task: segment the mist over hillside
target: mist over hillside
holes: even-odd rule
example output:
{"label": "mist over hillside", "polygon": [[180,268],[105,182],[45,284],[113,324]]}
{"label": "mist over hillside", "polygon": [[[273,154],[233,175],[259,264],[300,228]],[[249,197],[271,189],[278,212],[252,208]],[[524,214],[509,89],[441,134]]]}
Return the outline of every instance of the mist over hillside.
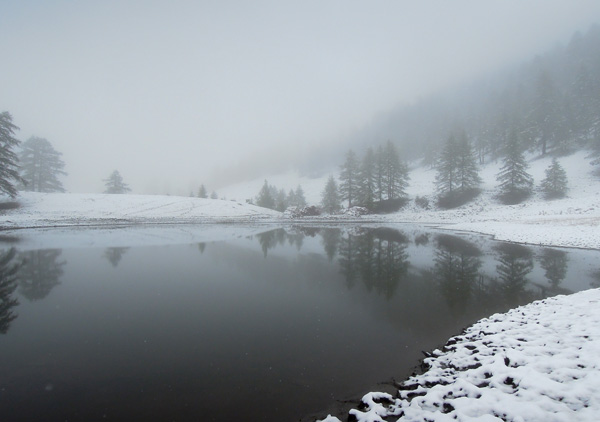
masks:
{"label": "mist over hillside", "polygon": [[[535,56],[525,63],[488,74],[457,87],[434,94],[408,105],[400,105],[373,118],[371,123],[348,135],[343,142],[324,144],[321,148],[294,159],[293,164],[305,177],[321,176],[340,165],[346,150],[353,149],[359,152],[383,144],[389,140],[396,144],[403,158],[410,161],[423,160],[423,164],[432,164],[450,133],[459,130],[465,130],[476,150],[482,163],[489,159],[496,160],[501,154],[509,132],[515,129],[523,139],[527,149],[533,152],[562,154],[582,148],[594,148],[600,131],[600,47],[600,25],[594,25],[587,32],[575,32],[566,45],[556,45],[553,49]],[[290,168],[281,165],[268,168],[273,174]],[[256,170],[249,178],[260,176]]]}

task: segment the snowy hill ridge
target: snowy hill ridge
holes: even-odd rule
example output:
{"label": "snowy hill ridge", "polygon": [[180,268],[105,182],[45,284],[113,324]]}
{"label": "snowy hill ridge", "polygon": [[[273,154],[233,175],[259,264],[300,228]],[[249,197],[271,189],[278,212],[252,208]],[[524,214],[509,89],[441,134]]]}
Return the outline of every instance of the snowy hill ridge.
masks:
{"label": "snowy hill ridge", "polygon": [[33,193],[24,191],[17,199],[21,207],[2,211],[0,215],[0,227],[4,229],[107,224],[166,223],[239,222],[267,221],[280,218],[281,213],[251,205],[230,201],[183,197],[126,194],[120,195],[98,194]]}

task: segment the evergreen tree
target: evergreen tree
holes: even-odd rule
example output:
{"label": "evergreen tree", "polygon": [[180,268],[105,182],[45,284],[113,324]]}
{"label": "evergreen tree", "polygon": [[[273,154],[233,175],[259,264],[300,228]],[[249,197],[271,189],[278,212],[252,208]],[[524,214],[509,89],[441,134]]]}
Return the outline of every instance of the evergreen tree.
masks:
{"label": "evergreen tree", "polygon": [[388,141],[384,149],[384,170],[383,185],[385,192],[386,199],[390,200],[401,197],[406,196],[405,190],[408,186],[408,181],[409,179],[407,166],[400,162],[399,154],[391,141]]}
{"label": "evergreen tree", "polygon": [[292,189],[291,188],[288,194],[287,199],[288,206],[297,206],[296,192]]}
{"label": "evergreen tree", "polygon": [[212,191],[211,195],[210,196],[211,199],[218,199],[218,193],[217,195],[216,191]]}
{"label": "evergreen tree", "polygon": [[375,154],[375,185],[376,199],[381,202],[384,198],[384,194],[385,190],[384,185],[385,163],[385,154],[383,148],[379,145]]}
{"label": "evergreen tree", "polygon": [[288,207],[288,203],[286,195],[284,190],[280,189],[277,193],[277,195],[275,201],[275,208],[276,210],[281,212],[285,211]]}
{"label": "evergreen tree", "polygon": [[275,209],[275,199],[272,194],[272,190],[266,179],[263,186],[259,192],[256,201],[256,205],[264,208]]}
{"label": "evergreen tree", "polygon": [[568,188],[567,176],[565,171],[556,158],[554,158],[551,165],[545,170],[545,177],[541,183],[541,189],[546,199],[561,198],[566,195]]}
{"label": "evergreen tree", "polygon": [[377,197],[377,173],[376,158],[372,148],[368,148],[360,166],[359,179],[359,188],[358,201],[361,205],[371,209]]}
{"label": "evergreen tree", "polygon": [[503,165],[497,175],[497,180],[499,183],[499,195],[501,200],[508,204],[513,204],[521,202],[531,194],[533,187],[533,178],[527,171],[528,165],[523,155],[517,134],[513,131],[506,146],[505,156],[503,160]]}
{"label": "evergreen tree", "polygon": [[324,211],[330,214],[337,212],[340,208],[340,199],[337,184],[333,175],[330,175],[324,190],[322,194],[322,199],[321,203]]}
{"label": "evergreen tree", "polygon": [[304,194],[304,192],[301,186],[302,185],[298,185],[295,192],[295,196],[296,206],[301,207],[305,207],[307,204]]}
{"label": "evergreen tree", "polygon": [[478,188],[481,182],[481,178],[479,176],[479,171],[476,158],[471,144],[464,130],[457,141],[456,150],[458,157],[457,161],[456,176],[457,187],[460,192],[464,193],[470,190]]}
{"label": "evergreen tree", "polygon": [[103,193],[110,194],[123,194],[129,192],[131,190],[125,182],[119,172],[115,169],[107,179],[104,179],[106,189]]}
{"label": "evergreen tree", "polygon": [[340,180],[340,184],[339,188],[341,200],[348,201],[348,208],[349,208],[356,204],[360,187],[359,184],[359,164],[355,153],[351,150],[349,150],[344,163],[341,167]]}
{"label": "evergreen tree", "polygon": [[204,198],[204,199],[208,198],[208,194],[206,189],[204,185],[205,184],[201,184],[201,185],[198,192],[198,197],[200,198]]}
{"label": "evergreen tree", "polygon": [[57,176],[68,174],[62,170],[65,165],[61,158],[62,154],[54,149],[50,142],[46,139],[33,136],[23,143],[20,157],[21,167],[21,174],[23,181],[21,189],[26,191],[43,192],[64,192],[64,189]]}
{"label": "evergreen tree", "polygon": [[457,177],[456,170],[458,166],[458,144],[454,135],[450,135],[437,161],[436,167],[437,171],[435,183],[438,195],[442,196],[453,193],[457,185]]}
{"label": "evergreen tree", "polygon": [[14,150],[20,143],[14,136],[15,131],[20,129],[12,123],[12,116],[7,111],[0,113],[0,194],[7,194],[12,198],[16,197],[17,191],[14,182],[21,182],[21,178],[18,171],[18,157]]}

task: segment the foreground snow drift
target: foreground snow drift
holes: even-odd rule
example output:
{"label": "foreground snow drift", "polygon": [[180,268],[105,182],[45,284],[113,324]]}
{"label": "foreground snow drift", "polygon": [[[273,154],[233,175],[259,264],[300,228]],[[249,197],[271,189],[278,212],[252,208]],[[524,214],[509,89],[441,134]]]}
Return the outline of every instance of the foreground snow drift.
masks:
{"label": "foreground snow drift", "polygon": [[[411,377],[401,385],[398,398],[385,393],[369,393],[362,398],[362,410],[353,409],[349,412],[360,422],[384,421],[384,417],[396,416],[398,421],[547,421],[597,421],[600,408],[600,288],[566,296],[554,297],[484,319],[471,327],[463,334],[449,340],[443,350],[437,350],[423,362],[430,368],[424,374]],[[323,420],[329,422],[340,421],[336,417],[330,416]]]}
{"label": "foreground snow drift", "polygon": [[73,194],[53,193],[35,193],[23,192],[19,197],[20,208],[5,210],[0,217],[0,228],[22,228],[103,224],[154,223],[193,223],[206,221],[219,222],[244,222],[279,218],[281,213],[252,205],[231,201],[181,197],[142,195]]}

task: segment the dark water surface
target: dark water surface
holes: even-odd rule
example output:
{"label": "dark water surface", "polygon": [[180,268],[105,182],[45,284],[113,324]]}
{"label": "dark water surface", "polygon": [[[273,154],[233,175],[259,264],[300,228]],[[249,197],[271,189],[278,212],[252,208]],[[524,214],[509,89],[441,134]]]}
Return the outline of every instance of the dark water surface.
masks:
{"label": "dark water surface", "polygon": [[600,274],[599,252],[540,248],[494,242],[475,236],[458,236],[414,230],[306,227],[274,230],[234,241],[161,246],[24,250],[6,240],[0,247],[0,421],[298,421],[314,413],[321,415],[332,403],[362,395],[381,382],[409,375],[423,351],[441,346],[448,338],[476,320],[543,297],[599,286]]}

